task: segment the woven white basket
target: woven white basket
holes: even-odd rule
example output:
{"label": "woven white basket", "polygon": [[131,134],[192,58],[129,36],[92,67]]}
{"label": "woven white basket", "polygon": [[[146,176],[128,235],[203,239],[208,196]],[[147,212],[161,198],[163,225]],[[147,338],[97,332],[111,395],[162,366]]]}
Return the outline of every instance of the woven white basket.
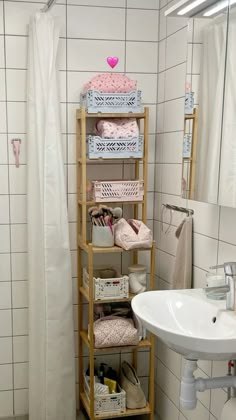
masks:
{"label": "woven white basket", "polygon": [[96,202],[110,202],[131,201],[142,201],[144,193],[144,180],[122,180],[120,181],[92,181],[91,201],[92,199]]}
{"label": "woven white basket", "polygon": [[[94,395],[94,413],[95,415],[103,413],[122,413],[126,411],[126,395],[125,391],[121,389],[119,385],[118,384],[118,388],[120,392],[111,394],[103,395]],[[84,391],[89,403],[90,397],[89,399],[90,393],[90,387],[87,378],[87,377],[84,373]]]}
{"label": "woven white basket", "polygon": [[141,112],[141,91],[137,90],[131,91],[127,93],[108,93],[100,92],[96,90],[89,89],[85,93],[81,93],[80,98],[81,106],[85,107],[88,113],[107,112],[117,113],[122,112],[122,113],[129,112]]}
{"label": "woven white basket", "polygon": [[110,139],[106,138],[102,138],[99,136],[91,135],[87,135],[87,155],[89,159],[96,159],[101,158],[105,159],[114,158],[120,159],[135,158],[143,158],[143,136],[141,135],[137,137],[127,138]]}
{"label": "woven white basket", "polygon": [[[95,300],[117,299],[124,298],[129,298],[129,277],[125,275],[123,276],[118,276],[114,278],[103,279],[99,277],[93,277],[94,297]],[[88,289],[89,287],[89,276],[86,268],[84,266],[83,271],[83,286]],[[96,273],[96,269],[94,273]]]}

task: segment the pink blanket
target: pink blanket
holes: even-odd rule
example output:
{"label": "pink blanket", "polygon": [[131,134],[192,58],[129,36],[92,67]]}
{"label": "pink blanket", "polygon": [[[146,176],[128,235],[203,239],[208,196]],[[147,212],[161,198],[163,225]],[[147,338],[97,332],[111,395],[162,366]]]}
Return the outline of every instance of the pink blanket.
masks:
{"label": "pink blanket", "polygon": [[120,73],[102,73],[95,76],[88,82],[82,87],[84,92],[91,89],[106,93],[126,93],[136,89],[138,83],[134,80],[132,80],[125,75]]}
{"label": "pink blanket", "polygon": [[139,134],[139,130],[136,119],[134,118],[117,118],[113,119],[99,120],[96,124],[96,131],[99,136],[103,138],[112,138],[110,139],[137,137]]}

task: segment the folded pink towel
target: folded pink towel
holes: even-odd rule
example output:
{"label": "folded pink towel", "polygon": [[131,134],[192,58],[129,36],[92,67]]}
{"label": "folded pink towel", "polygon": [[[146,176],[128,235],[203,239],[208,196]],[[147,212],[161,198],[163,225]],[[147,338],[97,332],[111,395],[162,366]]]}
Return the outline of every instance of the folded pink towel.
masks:
{"label": "folded pink towel", "polygon": [[137,81],[129,79],[126,75],[118,73],[102,73],[97,75],[90,79],[90,81],[86,83],[83,87],[84,92],[90,89],[96,90],[100,92],[109,93],[126,93],[136,89],[137,85]]}
{"label": "folded pink towel", "polygon": [[139,136],[139,130],[137,122],[135,118],[122,118],[118,119],[113,119],[99,120],[96,124],[96,132],[100,137],[105,138],[110,138],[112,139],[117,138],[126,138],[135,137]]}

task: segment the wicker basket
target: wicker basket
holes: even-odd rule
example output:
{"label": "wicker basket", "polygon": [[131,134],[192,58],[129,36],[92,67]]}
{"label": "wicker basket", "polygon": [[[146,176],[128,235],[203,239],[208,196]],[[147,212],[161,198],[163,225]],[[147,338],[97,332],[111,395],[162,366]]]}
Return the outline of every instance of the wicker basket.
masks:
{"label": "wicker basket", "polygon": [[[125,298],[129,298],[129,276],[117,276],[116,278],[112,278],[102,279],[96,274],[96,270],[94,270],[93,284],[94,290],[94,299],[97,300],[116,299]],[[86,268],[83,268],[83,286],[88,289],[89,287],[89,276]]]}
{"label": "wicker basket", "polygon": [[103,138],[99,136],[91,135],[87,135],[87,155],[89,159],[97,159],[101,158],[106,159],[110,159],[118,158],[116,159],[139,158],[143,158],[143,136],[141,135],[137,137],[113,139]]}
{"label": "wicker basket", "polygon": [[[118,384],[118,388],[120,392],[111,394],[103,395],[94,395],[94,414],[96,415],[104,413],[122,413],[126,411],[126,395],[125,391],[121,389],[119,385]],[[84,373],[84,391],[88,400],[89,403],[90,400],[90,388],[87,377]]]}
{"label": "wicker basket", "polygon": [[141,201],[143,200],[144,190],[144,180],[121,180],[119,181],[92,181],[92,189],[89,195],[89,199],[90,199],[96,202],[107,202],[111,203],[114,202]]}
{"label": "wicker basket", "polygon": [[126,93],[108,93],[100,92],[95,90],[89,89],[85,93],[81,93],[80,98],[81,106],[85,107],[88,113],[107,112],[115,113],[135,112],[141,112],[141,90],[136,90]]}

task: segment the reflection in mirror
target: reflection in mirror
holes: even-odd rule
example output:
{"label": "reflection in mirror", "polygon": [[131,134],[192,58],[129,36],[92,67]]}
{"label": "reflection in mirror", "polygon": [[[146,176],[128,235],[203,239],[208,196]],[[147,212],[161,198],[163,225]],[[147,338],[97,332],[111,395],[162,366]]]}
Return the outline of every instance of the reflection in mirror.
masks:
{"label": "reflection in mirror", "polygon": [[236,86],[235,82],[236,66],[236,50],[235,46],[236,36],[236,8],[231,8],[229,15],[229,19],[227,39],[227,56],[226,61],[225,82],[224,103],[223,122],[221,146],[220,169],[219,191],[218,204],[231,207],[236,207]]}
{"label": "reflection in mirror", "polygon": [[185,131],[183,144],[182,167],[182,191],[184,197],[196,200],[218,204],[220,160],[221,156],[222,119],[224,100],[224,86],[226,55],[227,33],[227,12],[214,18],[210,19],[203,18],[199,19],[195,18],[189,21],[189,25],[191,29],[191,34],[188,45],[187,73],[186,84],[185,109]]}

